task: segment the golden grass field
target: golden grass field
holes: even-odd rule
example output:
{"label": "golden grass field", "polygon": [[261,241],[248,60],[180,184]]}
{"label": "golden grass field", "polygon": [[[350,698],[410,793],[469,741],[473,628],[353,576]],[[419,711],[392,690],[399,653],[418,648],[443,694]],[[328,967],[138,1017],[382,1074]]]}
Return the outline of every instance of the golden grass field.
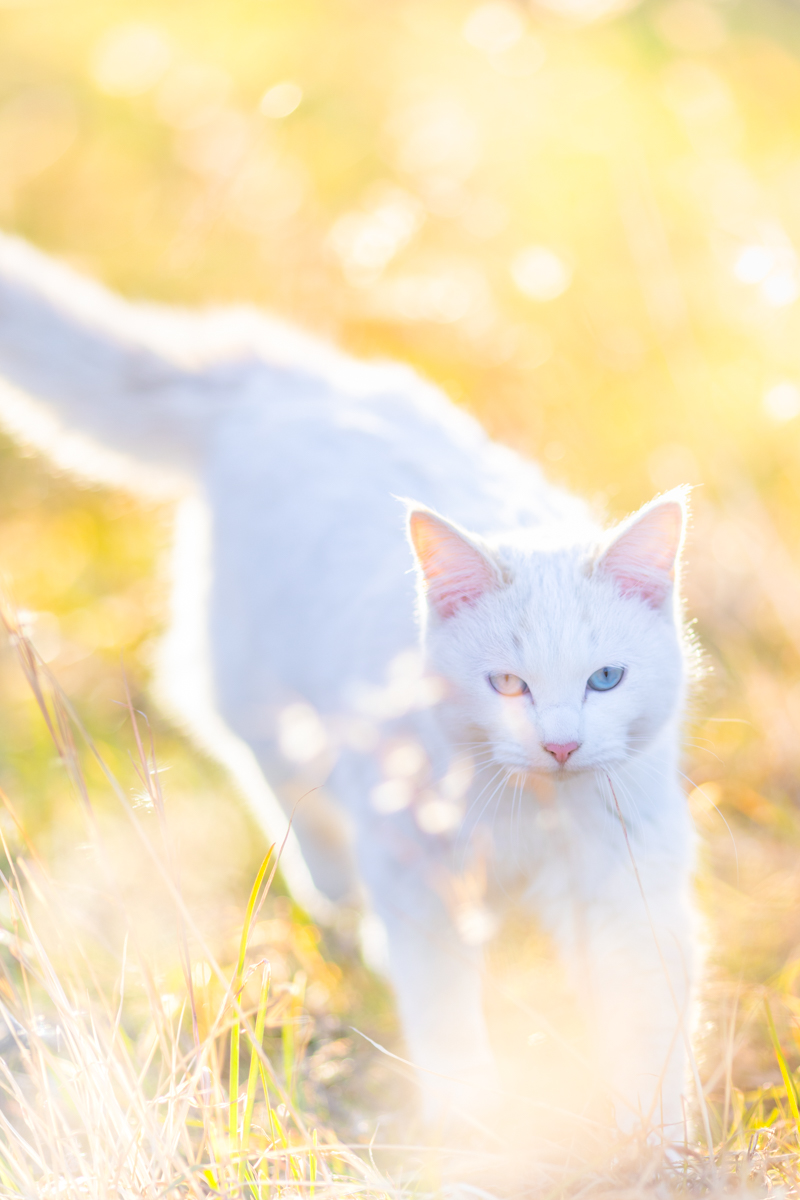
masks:
{"label": "golden grass field", "polygon": [[[261,959],[271,963],[262,1077],[246,1026],[237,1035],[237,962],[248,895],[267,848],[227,778],[160,718],[146,692],[153,645],[165,621],[170,512],[111,491],[83,489],[3,441],[0,499],[0,567],[8,595],[41,659],[34,675],[51,672],[122,791],[116,794],[89,748],[57,751],[19,656],[25,640],[0,637],[0,776],[6,891],[0,894],[0,1000],[22,1021],[51,1022],[0,1042],[0,1194],[59,1197],[446,1193],[451,1175],[495,1194],[568,1196],[800,1191],[798,1127],[800,1036],[800,10],[787,0],[530,0],[293,0],[160,0],[0,0],[0,223],[130,296],[184,304],[252,301],[363,354],[409,360],[504,439],[616,518],[675,483],[696,484],[686,575],[687,606],[707,658],[686,737],[686,783],[700,836],[698,892],[707,956],[696,1047],[703,1092],[690,1116],[691,1152],[679,1167],[618,1147],[611,1156],[588,1126],[529,1105],[581,1111],[582,1081],[567,1051],[581,1041],[559,971],[536,933],[507,930],[492,951],[498,987],[488,998],[498,1041],[518,1063],[513,1086],[525,1092],[514,1145],[529,1156],[510,1185],[490,1136],[444,1168],[428,1152],[379,1149],[414,1133],[403,1070],[350,1028],[402,1054],[387,990],[356,962],[353,929],[323,935],[290,903],[277,879],[250,930],[240,1007],[253,1034],[263,996]],[[240,1037],[242,1102],[231,1120],[227,1102],[230,1048]],[[144,740],[143,760],[126,705],[126,680]],[[196,1031],[190,1019],[184,956],[190,956]],[[150,729],[163,773],[148,774]]]}

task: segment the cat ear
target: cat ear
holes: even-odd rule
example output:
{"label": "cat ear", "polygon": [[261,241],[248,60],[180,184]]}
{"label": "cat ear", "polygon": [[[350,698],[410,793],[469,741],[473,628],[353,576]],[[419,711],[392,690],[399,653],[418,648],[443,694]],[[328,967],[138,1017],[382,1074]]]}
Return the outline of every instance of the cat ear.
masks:
{"label": "cat ear", "polygon": [[681,489],[652,502],[626,521],[598,560],[597,569],[615,580],[623,594],[638,596],[655,609],[661,607],[672,591],[684,531],[686,507],[686,493]]}
{"label": "cat ear", "polygon": [[419,568],[425,596],[432,609],[442,618],[450,617],[462,606],[474,603],[480,596],[500,586],[502,579],[499,569],[484,550],[467,534],[428,509],[414,508],[409,511],[409,534]]}

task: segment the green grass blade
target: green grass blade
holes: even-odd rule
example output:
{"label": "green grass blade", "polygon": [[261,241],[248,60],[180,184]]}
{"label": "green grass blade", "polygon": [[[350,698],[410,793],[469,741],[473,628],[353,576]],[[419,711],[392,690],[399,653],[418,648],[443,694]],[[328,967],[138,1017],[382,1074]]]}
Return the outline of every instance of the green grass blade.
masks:
{"label": "green grass blade", "polygon": [[[241,1143],[243,1155],[247,1153],[249,1146],[251,1124],[254,1105],[256,1088],[260,1062],[258,1051],[262,1044],[270,982],[270,964],[265,962],[263,968],[261,989],[255,1029],[255,1042],[251,1052]],[[244,1167],[244,1156],[240,1161],[240,1178]]]}
{"label": "green grass blade", "polygon": [[236,980],[240,982],[243,972],[246,952],[252,918],[259,892],[275,848],[274,843],[269,849],[258,871],[251,891],[246,909],[244,922],[241,935],[239,957],[236,972]]}
{"label": "green grass blade", "polygon": [[240,1029],[238,1015],[231,1026],[229,1066],[229,1132],[230,1142],[232,1153],[238,1148],[238,1103],[239,1069]]}
{"label": "green grass blade", "polygon": [[796,1124],[800,1121],[800,1109],[796,1087],[790,1070],[781,1050],[774,1022],[768,1000],[764,997],[764,1003],[771,1040],[784,1083],[790,1110]]}
{"label": "green grass blade", "polygon": [[274,1111],[270,1106],[269,1115],[274,1141],[278,1143],[282,1149],[287,1149],[288,1143],[285,1133]]}
{"label": "green grass blade", "polygon": [[294,1102],[294,1081],[295,1047],[294,1012],[293,1005],[282,1027],[281,1033],[285,1082],[286,1090],[292,1102]]}
{"label": "green grass blade", "polygon": [[[240,1020],[236,1012],[231,1028],[229,1084],[229,1134],[231,1150],[235,1152],[239,1146],[238,1098],[239,1081]],[[245,958],[252,919],[259,893],[267,871],[274,849],[274,843],[268,850],[256,876],[248,901],[241,935],[238,961],[232,987],[234,1000],[238,1002],[240,998]]]}
{"label": "green grass blade", "polygon": [[259,1059],[258,1064],[258,1068],[261,1080],[270,1122],[272,1121],[272,1111],[269,1093],[269,1086],[267,1073],[263,1064]]}
{"label": "green grass blade", "polygon": [[317,1145],[317,1131],[316,1128],[312,1131],[312,1150],[309,1155],[309,1176],[310,1184],[309,1193],[312,1198],[315,1194],[315,1186],[317,1174],[317,1157],[316,1153]]}

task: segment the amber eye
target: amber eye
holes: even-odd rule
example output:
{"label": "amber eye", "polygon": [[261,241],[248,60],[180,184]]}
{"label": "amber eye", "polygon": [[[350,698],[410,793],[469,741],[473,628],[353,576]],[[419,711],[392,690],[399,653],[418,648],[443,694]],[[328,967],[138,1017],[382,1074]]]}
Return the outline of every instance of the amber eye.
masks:
{"label": "amber eye", "polygon": [[489,676],[489,683],[495,691],[504,696],[519,696],[529,691],[528,685],[518,676],[511,674],[493,674]]}

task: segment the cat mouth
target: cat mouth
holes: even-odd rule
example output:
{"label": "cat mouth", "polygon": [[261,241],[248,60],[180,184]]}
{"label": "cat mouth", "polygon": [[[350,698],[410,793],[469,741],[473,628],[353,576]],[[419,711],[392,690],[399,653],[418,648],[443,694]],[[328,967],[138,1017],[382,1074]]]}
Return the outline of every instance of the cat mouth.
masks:
{"label": "cat mouth", "polygon": [[544,765],[531,769],[534,773],[560,778],[567,776],[581,774],[593,768],[584,764],[567,762],[562,764]]}
{"label": "cat mouth", "polygon": [[511,769],[520,774],[526,774],[540,778],[544,778],[560,780],[600,771],[605,771],[621,765],[625,760],[625,756],[621,755],[608,760],[573,761],[569,760],[562,764],[556,762],[519,765]]}
{"label": "cat mouth", "polygon": [[534,763],[528,762],[522,763],[518,762],[512,763],[506,762],[504,765],[515,774],[534,776],[540,778],[563,778],[567,776],[576,775],[595,769],[594,764],[572,763],[568,761],[564,764],[552,763]]}

